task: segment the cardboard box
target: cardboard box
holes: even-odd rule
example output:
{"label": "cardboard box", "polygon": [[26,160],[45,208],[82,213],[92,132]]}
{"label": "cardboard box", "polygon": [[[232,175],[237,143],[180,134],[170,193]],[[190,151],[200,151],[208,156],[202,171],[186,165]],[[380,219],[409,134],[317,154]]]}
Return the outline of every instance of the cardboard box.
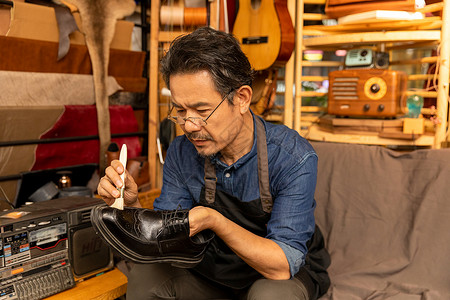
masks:
{"label": "cardboard box", "polygon": [[[0,35],[53,42],[59,42],[59,30],[55,15],[54,9],[51,7],[26,3],[19,1],[13,1],[15,6],[11,7],[4,5],[0,6]],[[116,24],[116,31],[110,47],[113,49],[126,50],[130,50],[131,46],[132,32],[134,27],[134,23],[122,20],[118,20]],[[76,31],[69,35],[71,44],[85,45],[84,35],[82,33],[82,23],[79,13],[75,11],[73,15],[80,31]]]}
{"label": "cardboard box", "polygon": [[423,134],[424,132],[424,119],[422,118],[404,118],[403,125],[403,133],[408,134]]}

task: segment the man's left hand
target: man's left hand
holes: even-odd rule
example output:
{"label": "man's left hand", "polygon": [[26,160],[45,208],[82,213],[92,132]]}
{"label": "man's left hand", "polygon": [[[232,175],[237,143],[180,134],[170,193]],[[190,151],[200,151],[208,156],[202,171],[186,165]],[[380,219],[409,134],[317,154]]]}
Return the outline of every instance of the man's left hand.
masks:
{"label": "man's left hand", "polygon": [[196,206],[189,211],[189,218],[190,236],[193,236],[198,233],[206,229],[209,229],[213,227],[214,214],[217,214],[218,212],[209,208],[201,206]]}

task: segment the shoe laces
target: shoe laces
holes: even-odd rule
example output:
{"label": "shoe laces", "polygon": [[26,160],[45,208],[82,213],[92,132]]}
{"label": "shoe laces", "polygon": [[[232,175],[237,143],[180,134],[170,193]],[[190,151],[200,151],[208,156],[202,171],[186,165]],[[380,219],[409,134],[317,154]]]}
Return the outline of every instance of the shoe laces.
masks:
{"label": "shoe laces", "polygon": [[162,211],[163,225],[162,223],[162,226],[165,231],[166,229],[168,234],[176,233],[176,232],[185,230],[185,224],[184,220],[186,217],[187,211],[183,211],[182,215],[181,213],[180,215],[181,206],[179,205],[176,210],[172,210]]}

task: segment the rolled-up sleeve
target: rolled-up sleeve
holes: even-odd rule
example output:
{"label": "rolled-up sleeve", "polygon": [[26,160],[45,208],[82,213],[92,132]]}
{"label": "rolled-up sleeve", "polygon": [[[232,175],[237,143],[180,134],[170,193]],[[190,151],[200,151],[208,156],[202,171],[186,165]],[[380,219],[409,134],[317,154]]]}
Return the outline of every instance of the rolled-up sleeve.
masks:
{"label": "rolled-up sleeve", "polygon": [[295,275],[304,264],[305,259],[307,252],[307,243],[314,233],[315,225],[314,215],[315,205],[314,195],[317,175],[317,155],[312,151],[301,160],[294,164],[290,163],[291,167],[282,172],[275,185],[274,202],[272,213],[267,228],[267,237],[277,243],[284,252],[289,263],[291,275]]}
{"label": "rolled-up sleeve", "polygon": [[173,141],[167,152],[165,163],[163,169],[163,183],[160,197],[154,200],[154,210],[173,210],[178,208],[189,209],[193,207],[193,198],[191,193],[188,188],[188,179],[190,178],[190,174],[182,174],[185,172],[192,173],[191,169],[182,167],[180,155],[181,143],[184,141],[179,137]]}

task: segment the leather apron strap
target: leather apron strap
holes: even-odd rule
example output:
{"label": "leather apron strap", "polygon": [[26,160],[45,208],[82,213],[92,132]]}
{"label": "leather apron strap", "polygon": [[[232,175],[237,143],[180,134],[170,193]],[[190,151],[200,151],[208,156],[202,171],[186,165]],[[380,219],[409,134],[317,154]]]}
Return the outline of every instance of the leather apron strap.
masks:
{"label": "leather apron strap", "polygon": [[[258,169],[258,173],[260,196],[261,204],[264,212],[268,213],[272,212],[273,202],[270,192],[270,187],[268,165],[268,157],[266,135],[264,125],[260,118],[255,115],[256,127],[257,149]],[[216,185],[217,180],[215,166],[211,162],[209,158],[205,158],[205,198],[208,203],[214,203],[215,199]]]}
{"label": "leather apron strap", "polygon": [[216,186],[217,179],[214,165],[211,162],[209,158],[205,158],[205,168],[204,166],[205,173],[205,199],[207,203],[211,204],[215,202],[215,198]]}
{"label": "leather apron strap", "polygon": [[268,159],[267,142],[265,130],[264,125],[260,118],[255,116],[256,123],[257,141],[257,150],[258,168],[258,172],[260,195],[261,202],[264,212],[269,213],[272,211],[273,203],[272,197],[270,193],[270,186],[268,164]]}

